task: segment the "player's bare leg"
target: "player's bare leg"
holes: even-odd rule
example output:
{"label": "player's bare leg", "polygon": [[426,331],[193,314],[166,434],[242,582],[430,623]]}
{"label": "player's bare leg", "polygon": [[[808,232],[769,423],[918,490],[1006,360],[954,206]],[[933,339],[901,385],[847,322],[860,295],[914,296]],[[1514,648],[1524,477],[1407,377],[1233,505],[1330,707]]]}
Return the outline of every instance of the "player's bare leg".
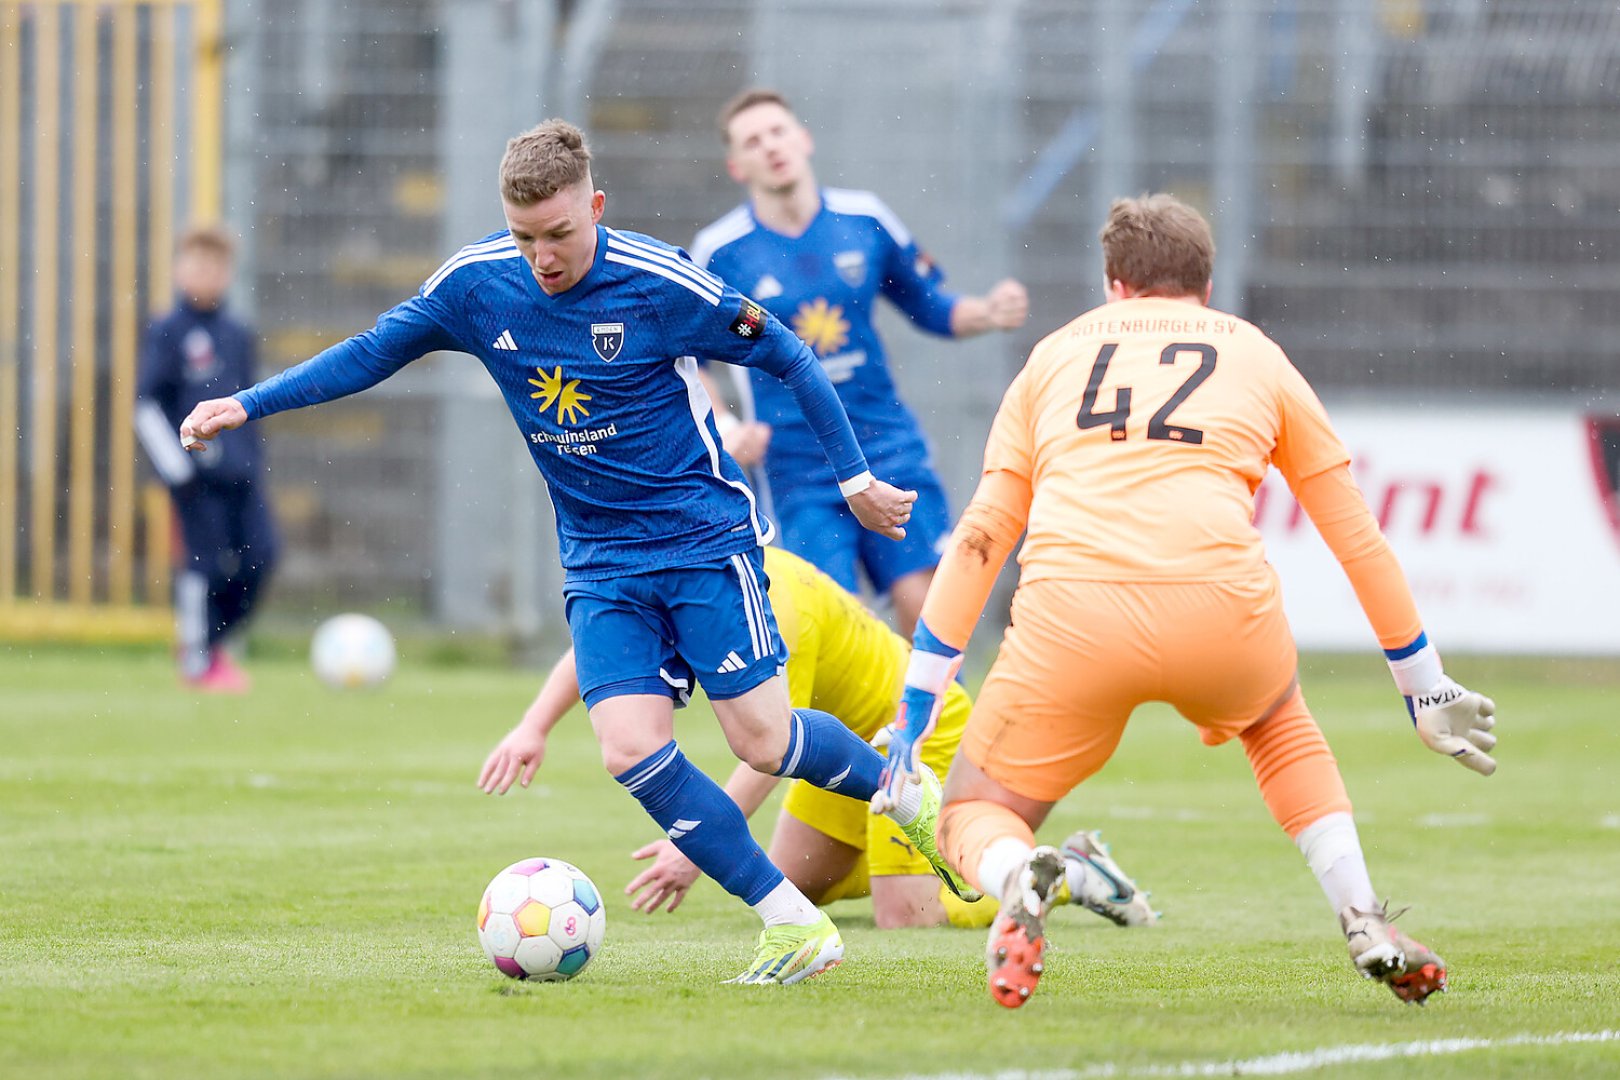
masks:
{"label": "player's bare leg", "polygon": [[847,880],[855,870],[863,854],[860,849],[844,843],[783,812],[779,816],[768,850],[769,857],[797,887],[818,905],[829,901],[835,888]]}
{"label": "player's bare leg", "polygon": [[933,567],[907,574],[894,581],[889,591],[897,630],[903,637],[910,639],[913,633],[934,574]]}
{"label": "player's bare leg", "polygon": [[786,678],[778,674],[736,698],[710,702],[732,751],[741,760],[761,773],[776,774],[782,764],[789,740],[790,707]]}
{"label": "player's bare leg", "polygon": [[941,898],[941,882],[934,874],[877,875],[871,879],[871,887],[874,922],[879,929],[943,926],[947,921],[947,913]]}
{"label": "player's bare leg", "polygon": [[847,898],[870,897],[874,923],[879,930],[945,925],[983,928],[993,916],[995,906],[988,900],[972,903],[956,900],[932,873],[870,875],[863,860],[865,852],[824,833],[786,812],[779,819],[768,851],[771,858],[797,887],[819,905]]}
{"label": "player's bare leg", "polygon": [[588,715],[598,741],[604,765],[609,773],[618,776],[673,739],[674,718],[673,703],[667,695],[624,695],[603,700],[590,709]]}

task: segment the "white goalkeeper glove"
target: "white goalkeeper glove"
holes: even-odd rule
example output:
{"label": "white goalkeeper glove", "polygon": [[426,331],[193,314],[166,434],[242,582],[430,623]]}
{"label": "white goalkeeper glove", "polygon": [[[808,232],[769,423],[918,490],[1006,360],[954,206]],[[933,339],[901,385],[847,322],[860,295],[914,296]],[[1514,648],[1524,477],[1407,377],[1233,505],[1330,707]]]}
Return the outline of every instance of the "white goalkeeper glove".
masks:
{"label": "white goalkeeper glove", "polygon": [[1468,768],[1488,777],[1496,770],[1496,762],[1489,754],[1498,741],[1491,730],[1494,726],[1495,704],[1491,699],[1466,689],[1444,674],[1437,649],[1428,640],[1422,632],[1405,648],[1385,651],[1385,655],[1398,690],[1402,695],[1418,736],[1429,749],[1454,759]]}
{"label": "white goalkeeper glove", "polygon": [[1489,753],[1498,741],[1492,732],[1495,722],[1495,703],[1489,698],[1461,686],[1443,673],[1437,685],[1427,692],[1406,697],[1407,706],[1418,735],[1429,749],[1455,759],[1464,766],[1485,776],[1493,774],[1498,764]]}

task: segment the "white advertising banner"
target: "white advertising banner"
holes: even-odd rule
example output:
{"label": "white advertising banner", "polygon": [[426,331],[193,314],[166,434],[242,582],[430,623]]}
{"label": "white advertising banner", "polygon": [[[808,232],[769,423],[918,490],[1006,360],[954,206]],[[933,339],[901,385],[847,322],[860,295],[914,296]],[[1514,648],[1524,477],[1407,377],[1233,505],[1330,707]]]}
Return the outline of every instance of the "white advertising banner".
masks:
{"label": "white advertising banner", "polygon": [[[1354,406],[1331,408],[1332,421],[1353,456],[1353,474],[1405,569],[1430,639],[1442,650],[1542,654],[1620,654],[1620,526],[1615,477],[1620,454],[1620,420],[1576,411],[1501,407],[1400,409]],[[1274,469],[1257,493],[1256,520],[1282,582],[1289,620],[1302,649],[1363,649],[1376,644],[1346,577]]]}

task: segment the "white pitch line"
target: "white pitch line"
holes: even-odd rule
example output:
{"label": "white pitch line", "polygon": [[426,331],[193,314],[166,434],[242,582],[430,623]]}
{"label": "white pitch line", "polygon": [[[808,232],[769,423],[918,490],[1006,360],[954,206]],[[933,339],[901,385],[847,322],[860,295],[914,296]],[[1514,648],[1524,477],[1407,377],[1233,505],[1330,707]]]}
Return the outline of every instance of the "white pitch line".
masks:
{"label": "white pitch line", "polygon": [[1491,824],[1491,817],[1483,813],[1457,813],[1433,813],[1420,816],[1416,822],[1417,826],[1428,828],[1446,828],[1477,827]]}
{"label": "white pitch line", "polygon": [[931,1074],[908,1074],[895,1080],[1105,1080],[1134,1077],[1177,1078],[1290,1075],[1334,1066],[1430,1056],[1447,1056],[1471,1051],[1523,1046],[1556,1046],[1574,1044],[1620,1042],[1620,1031],[1606,1030],[1591,1032],[1564,1032],[1547,1035],[1524,1034],[1502,1038],[1463,1037],[1388,1044],[1353,1044],[1282,1053],[1253,1058],[1203,1062],[1187,1061],[1172,1065],[1125,1067],[1110,1062],[1076,1070],[1010,1070],[993,1073],[954,1072]]}

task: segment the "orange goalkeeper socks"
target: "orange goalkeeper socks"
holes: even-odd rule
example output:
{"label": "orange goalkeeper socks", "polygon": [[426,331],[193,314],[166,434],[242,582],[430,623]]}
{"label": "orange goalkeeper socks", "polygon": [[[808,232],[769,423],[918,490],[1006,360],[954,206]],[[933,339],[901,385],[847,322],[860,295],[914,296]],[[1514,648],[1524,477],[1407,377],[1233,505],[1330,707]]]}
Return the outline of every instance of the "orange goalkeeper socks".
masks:
{"label": "orange goalkeeper socks", "polygon": [[1023,818],[1008,807],[985,800],[972,800],[945,804],[940,817],[938,835],[942,855],[976,888],[987,895],[999,896],[1005,880],[1005,873],[990,875],[1000,878],[991,882],[980,879],[985,854],[995,848],[999,852],[1012,852],[1012,858],[997,860],[1011,865],[1025,857],[1035,844],[1033,831]]}
{"label": "orange goalkeeper socks", "polygon": [[1291,838],[1332,812],[1350,813],[1351,805],[1333,754],[1296,686],[1291,696],[1268,718],[1243,731],[1241,738],[1263,797],[1274,818]]}

